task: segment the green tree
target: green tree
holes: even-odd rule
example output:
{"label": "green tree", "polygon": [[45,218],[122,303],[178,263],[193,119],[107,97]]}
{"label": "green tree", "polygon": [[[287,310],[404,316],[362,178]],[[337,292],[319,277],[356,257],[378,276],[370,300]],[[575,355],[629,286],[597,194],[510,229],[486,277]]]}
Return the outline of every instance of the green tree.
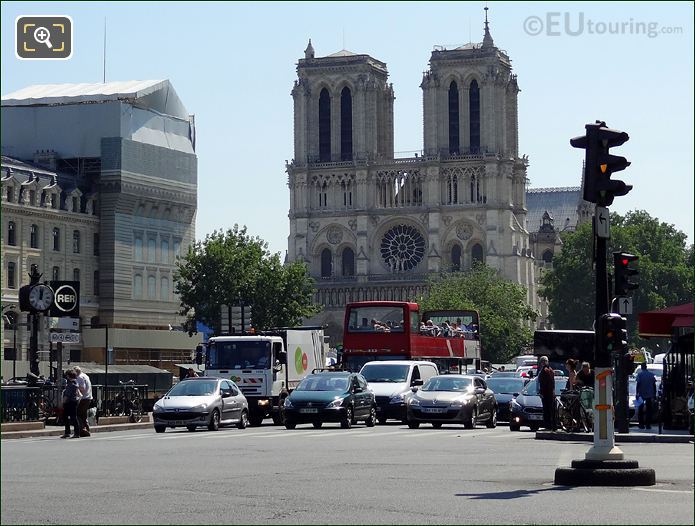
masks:
{"label": "green tree", "polygon": [[527,348],[532,343],[532,333],[528,325],[537,318],[537,313],[527,304],[527,289],[521,285],[513,283],[503,278],[495,269],[478,263],[472,270],[462,273],[443,274],[431,279],[428,295],[419,301],[421,310],[466,309],[476,309],[480,316],[480,329],[483,358],[494,363],[504,363]]}
{"label": "green tree", "polygon": [[[686,247],[687,236],[673,226],[650,216],[645,210],[630,211],[624,216],[615,213],[611,213],[611,238],[608,243],[607,272],[613,274],[613,252],[627,252],[638,256],[639,286],[633,293],[633,315],[628,316],[628,331],[632,342],[640,346],[637,334],[638,313],[693,301],[693,246]],[[542,277],[540,294],[549,300],[551,322],[559,329],[591,329],[595,314],[595,274],[592,267],[593,237],[591,224],[583,224],[575,232],[564,235],[562,250],[553,260],[553,268]]]}
{"label": "green tree", "polygon": [[[175,278],[175,290],[180,299],[180,315],[200,321],[213,328],[216,334],[221,334],[220,305],[237,305],[242,302],[253,307],[253,327],[261,330],[273,327],[298,325],[302,318],[317,313],[317,307],[311,303],[315,285],[303,263],[296,262],[283,267],[278,254],[271,255],[267,249],[267,243],[259,238],[248,235],[246,227],[235,226],[225,232],[217,231],[207,236],[204,241],[197,241],[189,249],[186,255],[178,260]],[[195,327],[189,324],[189,332],[193,331]]]}

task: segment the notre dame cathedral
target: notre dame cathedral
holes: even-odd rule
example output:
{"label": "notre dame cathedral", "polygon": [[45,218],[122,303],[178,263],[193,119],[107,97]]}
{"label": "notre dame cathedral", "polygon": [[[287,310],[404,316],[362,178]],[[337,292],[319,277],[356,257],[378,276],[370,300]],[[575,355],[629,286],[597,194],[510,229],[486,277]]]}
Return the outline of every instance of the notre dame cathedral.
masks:
{"label": "notre dame cathedral", "polygon": [[342,341],[343,314],[346,302],[369,300],[415,300],[426,291],[428,273],[467,270],[478,260],[498,270],[503,276],[528,288],[528,303],[536,307],[536,265],[527,224],[526,192],[528,159],[518,153],[518,84],[508,55],[494,44],[486,17],[483,42],[451,49],[435,48],[422,79],[424,150],[410,158],[394,158],[394,87],[389,83],[386,64],[368,55],[343,51],[317,58],[311,40],[298,64],[292,95],[294,102],[294,158],[287,166],[290,193],[288,261],[305,260],[317,284],[317,301],[325,310],[307,322],[324,324],[334,343]]}

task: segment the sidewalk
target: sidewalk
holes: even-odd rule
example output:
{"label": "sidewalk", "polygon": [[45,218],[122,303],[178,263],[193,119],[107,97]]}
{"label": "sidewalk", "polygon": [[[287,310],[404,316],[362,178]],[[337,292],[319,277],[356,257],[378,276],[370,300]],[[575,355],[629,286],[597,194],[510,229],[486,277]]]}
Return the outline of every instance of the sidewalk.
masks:
{"label": "sidewalk", "polygon": [[[652,429],[639,429],[638,427],[630,428],[629,434],[615,433],[615,443],[688,443],[694,441],[694,436],[686,430],[663,429],[661,434],[658,433],[658,427],[653,425]],[[539,440],[574,441],[582,441],[593,442],[593,433],[567,433],[563,431],[537,431],[535,438]]]}
{"label": "sidewalk", "polygon": [[[61,436],[65,433],[62,426],[50,426],[43,429],[12,431],[5,431],[0,433],[0,440],[10,439]],[[153,429],[153,425],[151,421],[145,421],[143,418],[143,422],[137,423],[107,424],[89,426],[92,434],[117,431],[124,431],[138,429]]]}

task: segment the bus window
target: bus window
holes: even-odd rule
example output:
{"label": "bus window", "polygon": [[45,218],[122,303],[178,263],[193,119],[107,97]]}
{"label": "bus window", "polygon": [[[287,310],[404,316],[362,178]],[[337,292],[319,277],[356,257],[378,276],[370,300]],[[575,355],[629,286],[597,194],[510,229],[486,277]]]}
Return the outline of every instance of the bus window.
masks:
{"label": "bus window", "polygon": [[348,328],[348,332],[367,333],[387,332],[396,333],[404,333],[404,311],[403,307],[391,306],[370,306],[368,307],[352,307],[349,314]]}

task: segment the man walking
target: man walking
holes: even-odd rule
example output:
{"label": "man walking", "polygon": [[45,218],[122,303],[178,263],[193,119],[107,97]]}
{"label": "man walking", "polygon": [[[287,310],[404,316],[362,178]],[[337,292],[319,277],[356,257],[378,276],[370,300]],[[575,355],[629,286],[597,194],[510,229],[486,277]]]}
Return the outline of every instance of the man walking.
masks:
{"label": "man walking", "polygon": [[[643,401],[638,410],[638,421],[640,430],[644,428],[646,423],[646,429],[651,429],[652,414],[653,408],[653,402],[656,396],[656,379],[654,374],[648,370],[646,362],[641,362],[641,369],[636,378],[636,396],[640,397]],[[646,412],[646,422],[645,420],[645,410]]]}
{"label": "man walking", "polygon": [[73,370],[77,376],[76,379],[79,391],[82,395],[77,407],[77,418],[79,430],[75,433],[82,437],[87,437],[91,435],[88,420],[88,411],[92,401],[92,387],[90,379],[86,373],[82,372],[80,366],[75,366]]}
{"label": "man walking", "polygon": [[539,387],[539,393],[541,398],[543,409],[544,427],[549,430],[555,431],[556,427],[555,422],[555,377],[553,369],[549,365],[549,361],[547,356],[542,356],[539,361],[540,369],[537,380]]}

